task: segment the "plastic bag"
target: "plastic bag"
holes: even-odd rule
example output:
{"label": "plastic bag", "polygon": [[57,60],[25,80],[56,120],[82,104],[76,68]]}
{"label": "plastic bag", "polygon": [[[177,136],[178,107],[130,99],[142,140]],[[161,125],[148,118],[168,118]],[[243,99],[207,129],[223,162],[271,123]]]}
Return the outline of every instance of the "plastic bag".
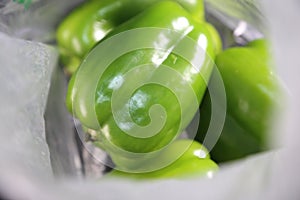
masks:
{"label": "plastic bag", "polygon": [[[14,199],[149,199],[186,199],[299,199],[300,195],[296,188],[300,184],[297,167],[300,163],[299,158],[295,154],[300,138],[298,132],[299,106],[297,101],[293,98],[288,98],[286,103],[288,106],[279,121],[274,127],[278,135],[279,139],[284,147],[280,150],[255,156],[222,166],[221,170],[213,179],[173,180],[150,182],[137,182],[114,180],[79,180],[76,175],[79,166],[76,165],[78,157],[74,156],[64,163],[54,157],[50,161],[49,147],[46,140],[44,119],[43,118],[49,91],[52,75],[52,87],[59,96],[57,102],[62,102],[63,92],[57,88],[65,88],[65,83],[61,78],[61,73],[57,68],[57,52],[52,48],[43,44],[16,39],[20,38],[46,42],[52,41],[54,37],[55,26],[68,10],[80,1],[33,1],[32,6],[26,12],[22,5],[17,5],[11,1],[1,1],[0,14],[0,35],[0,71],[1,105],[0,118],[1,122],[0,135],[0,195]],[[298,12],[296,0],[284,2],[285,8],[282,8],[282,2],[265,0],[262,4],[269,23],[270,35],[273,42],[273,48],[278,69],[287,88],[294,97],[300,97],[298,89],[299,59],[297,59],[297,49],[300,45],[298,38],[300,32],[294,21],[300,17]],[[71,172],[74,178],[70,179],[54,179],[53,170],[56,159],[56,169],[63,169],[59,172]],[[240,1],[230,1],[222,1],[227,7]],[[66,145],[65,151],[74,151],[74,146]],[[63,111],[58,113],[51,113],[66,118]],[[214,9],[219,10],[223,7],[215,7],[211,4]],[[65,129],[61,126],[58,131]],[[61,138],[62,142],[67,138]],[[217,3],[221,1],[210,1]],[[55,81],[57,87],[53,86]],[[67,130],[69,125],[65,125]]]}

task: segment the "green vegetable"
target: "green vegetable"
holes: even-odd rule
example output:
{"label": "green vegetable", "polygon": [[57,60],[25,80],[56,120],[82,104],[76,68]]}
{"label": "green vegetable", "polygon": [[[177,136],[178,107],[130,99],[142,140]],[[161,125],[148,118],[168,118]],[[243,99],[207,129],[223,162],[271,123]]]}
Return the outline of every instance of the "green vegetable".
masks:
{"label": "green vegetable", "polygon": [[222,49],[222,42],[220,36],[218,32],[213,25],[212,25],[208,23],[206,23],[206,26],[213,40],[214,47],[214,51],[216,55],[220,53],[221,53]]}
{"label": "green vegetable", "polygon": [[[267,46],[266,40],[256,40],[243,47],[237,47],[228,49],[221,53],[216,58],[216,65],[223,79],[225,87],[227,99],[227,111],[225,123],[221,136],[211,153],[213,159],[219,162],[240,158],[250,154],[262,151],[268,149],[267,139],[273,112],[279,104],[278,101],[279,97],[279,82],[270,63],[271,62]],[[202,142],[205,136],[210,119],[211,114],[210,101],[210,94],[207,92],[202,103],[200,110],[201,117],[197,139]],[[214,85],[214,82],[209,83]]]}
{"label": "green vegetable", "polygon": [[20,4],[24,4],[24,8],[27,10],[31,4],[32,2],[32,0],[12,0],[15,2]]}
{"label": "green vegetable", "polygon": [[[205,23],[195,21],[188,12],[176,3],[171,1],[162,1],[150,7],[115,29],[91,51],[70,81],[66,103],[69,109],[87,128],[97,131],[95,144],[107,151],[112,158],[117,167],[128,170],[137,170],[147,161],[158,154],[161,149],[174,140],[190,122],[198,108],[206,88],[206,82],[210,77],[213,66],[212,60],[215,56],[215,48],[214,41]],[[97,77],[96,70],[106,68],[98,64],[104,58],[113,53],[119,48],[128,46],[145,40],[155,48],[147,48],[137,49],[120,56],[110,64],[101,77]],[[111,43],[102,54],[99,48],[107,42],[113,36],[127,30],[141,31],[143,34],[134,34],[121,41],[121,45],[117,47]],[[190,62],[200,55],[202,60],[201,66],[194,66],[200,69],[198,73]],[[165,110],[156,116],[153,108],[156,104],[161,105]],[[112,106],[113,94],[116,89],[120,95],[116,97],[116,107]],[[180,48],[187,56],[183,57],[171,51]],[[188,45],[182,41],[190,37],[194,41]],[[142,83],[146,80],[149,82],[135,89],[135,83]],[[204,54],[200,54],[195,50],[200,46],[204,50]],[[128,155],[127,152],[138,153],[145,153],[146,155]],[[114,118],[117,113],[122,117],[118,121]],[[149,131],[158,133],[149,137]],[[123,103],[121,99],[128,96],[132,92]],[[133,132],[138,135],[129,135],[128,132]],[[164,86],[155,82],[164,82]],[[145,69],[137,67],[146,65]],[[128,152],[119,151],[116,147]],[[178,93],[179,99],[173,94]],[[131,73],[128,79],[126,74]],[[96,85],[95,91],[91,88]],[[191,86],[189,91],[187,84]],[[115,86],[121,89],[121,93]],[[97,79],[96,83],[91,81]],[[128,110],[129,115],[124,111]],[[140,69],[133,72],[136,68]],[[171,69],[171,72],[166,69]]]}
{"label": "green vegetable", "polygon": [[[163,162],[169,159],[173,161],[171,164],[166,166],[161,169],[145,173],[130,173],[114,170],[105,176],[108,178],[120,178],[120,177],[136,179],[154,179],[177,178],[187,178],[204,177],[211,178],[214,173],[218,170],[218,166],[210,159],[209,154],[206,149],[202,145],[197,142],[189,140],[178,140],[171,144],[168,149],[164,151],[158,156],[154,162]],[[149,164],[155,165],[155,163],[151,163]]]}
{"label": "green vegetable", "polygon": [[[156,3],[163,1],[161,0],[95,0],[91,1],[88,1],[81,5],[76,9],[59,25],[56,36],[58,45],[60,50],[61,58],[62,63],[66,66],[68,71],[72,73],[77,69],[82,59],[96,43],[102,39],[112,30],[116,27],[125,22],[145,9]],[[190,13],[195,20],[203,21],[204,17],[204,11],[203,0],[173,0],[182,6]],[[164,14],[167,14],[173,10],[166,10]]]}

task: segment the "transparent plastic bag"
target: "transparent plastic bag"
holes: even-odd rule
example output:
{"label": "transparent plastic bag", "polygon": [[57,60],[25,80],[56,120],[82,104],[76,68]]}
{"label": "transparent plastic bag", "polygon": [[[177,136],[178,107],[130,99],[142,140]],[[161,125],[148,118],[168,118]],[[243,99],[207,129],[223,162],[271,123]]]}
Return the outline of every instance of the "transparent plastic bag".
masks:
{"label": "transparent plastic bag", "polygon": [[[297,59],[297,50],[300,44],[298,38],[300,32],[294,20],[299,19],[299,5],[296,0],[285,2],[266,0],[262,2],[269,31],[265,32],[271,37],[276,62],[279,71],[287,90],[294,98],[287,97],[286,106],[274,128],[283,147],[279,150],[257,155],[231,163],[222,166],[220,172],[212,179],[172,180],[149,182],[135,182],[123,180],[82,180],[77,178],[82,176],[78,170],[81,166],[78,162],[78,157],[75,153],[63,163],[64,153],[75,151],[74,142],[68,140],[73,137],[69,135],[71,127],[70,122],[65,110],[58,107],[53,107],[53,113],[46,112],[47,117],[58,118],[45,127],[44,116],[47,102],[62,103],[66,83],[57,64],[57,52],[51,47],[37,42],[50,42],[54,40],[55,27],[68,11],[81,1],[52,1],[33,1],[28,10],[12,1],[0,1],[0,61],[0,71],[1,105],[0,118],[1,122],[0,137],[0,195],[14,199],[152,199],[181,199],[185,198],[194,199],[202,198],[207,199],[298,199],[300,195],[296,189],[299,184],[298,171],[299,159],[296,153],[300,138],[298,132],[299,106],[295,98],[300,97],[298,89],[299,81],[299,59]],[[233,29],[239,24],[240,20],[248,22],[264,33],[259,22],[262,14],[243,6],[252,2],[248,1],[218,1],[208,0],[210,8],[216,17],[226,18],[229,27]],[[49,140],[46,142],[45,128],[52,129],[58,137],[61,132],[60,142],[69,141],[62,150],[53,151],[50,159]],[[57,94],[48,97],[51,84],[50,94]],[[55,178],[54,173],[61,176]],[[69,178],[62,178],[67,174]],[[52,128],[60,123],[59,127]],[[250,17],[254,13],[255,18]],[[283,10],[282,4],[286,5]]]}

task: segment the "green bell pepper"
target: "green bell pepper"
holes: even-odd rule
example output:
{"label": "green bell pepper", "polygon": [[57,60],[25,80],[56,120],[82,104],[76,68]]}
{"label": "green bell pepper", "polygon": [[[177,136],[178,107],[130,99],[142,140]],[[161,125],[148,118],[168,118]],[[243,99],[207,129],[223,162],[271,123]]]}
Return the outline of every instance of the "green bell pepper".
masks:
{"label": "green bell pepper", "polygon": [[[62,62],[70,73],[73,73],[79,65],[82,59],[96,43],[102,39],[112,30],[117,26],[123,23],[152,5],[163,0],[91,0],[93,1],[88,1],[81,5],[76,9],[59,25],[56,36],[60,52]],[[197,0],[193,1],[187,0],[174,0],[186,9],[192,16],[195,20],[204,21],[204,9],[203,0]]]}
{"label": "green bell pepper", "polygon": [[[224,127],[220,137],[217,143],[211,152],[212,158],[219,162],[241,158],[247,155],[268,149],[268,133],[273,112],[279,104],[279,82],[272,67],[266,40],[261,39],[250,42],[247,46],[230,48],[219,54],[216,58],[216,65],[222,77],[225,87],[227,99],[227,112]],[[210,121],[211,113],[211,102],[209,93],[207,92],[203,100],[200,110],[201,119],[197,136],[198,141],[203,142]],[[209,83],[214,85],[214,82]]]}
{"label": "green bell pepper", "polygon": [[[146,161],[150,159],[155,153],[148,158],[148,155],[134,156],[119,151],[116,147],[128,152],[149,154],[153,152],[157,152],[173,141],[190,122],[198,108],[206,88],[206,82],[210,77],[213,66],[212,60],[215,56],[215,42],[205,24],[194,20],[188,12],[176,3],[171,1],[162,1],[150,7],[115,29],[102,40],[87,56],[78,70],[72,77],[69,86],[66,103],[68,108],[81,122],[84,126],[97,132],[95,144],[108,152],[117,166],[125,170],[136,170]],[[101,59],[114,52],[118,48],[129,46],[141,40],[150,41],[154,48],[145,48],[133,50],[121,56],[112,62],[99,78],[95,73],[96,69],[101,69],[105,67],[98,64]],[[150,81],[166,82],[166,87],[153,83],[146,84],[136,89],[124,104],[117,102],[114,110],[112,105],[114,85],[125,90],[118,98],[120,99],[127,94],[136,82],[142,82],[146,79]],[[98,48],[113,36],[128,30],[140,30],[145,27],[147,31],[142,34],[133,35],[123,40],[121,46],[109,45],[102,54]],[[137,129],[133,124],[155,130],[158,124],[163,126],[158,130],[156,135],[148,136],[145,129],[138,129],[137,136],[126,134]],[[164,114],[155,117],[151,116],[151,107],[157,103],[164,108]],[[147,65],[149,72],[144,75],[139,73],[144,70],[138,70],[127,79],[125,74],[142,65]],[[200,71],[196,71],[190,62],[201,55],[201,66],[196,66]],[[179,46],[187,56],[183,57],[171,52]],[[180,45],[183,40],[188,38],[192,39],[193,43],[188,46]],[[169,67],[178,75],[171,76],[165,71],[165,66]],[[115,122],[115,113],[121,114],[121,122]],[[196,50],[200,46],[205,54],[200,54]],[[192,95],[186,87],[186,83],[192,87]],[[129,109],[130,117],[125,114],[124,109]],[[95,77],[100,79],[95,82],[90,81]],[[176,98],[174,92],[179,94],[180,98]],[[91,88],[96,85],[95,91]]]}
{"label": "green bell pepper", "polygon": [[[151,172],[143,173],[128,173],[116,170],[114,170],[105,176],[105,178],[122,178],[143,179],[141,180],[149,179],[182,178],[187,178],[204,177],[211,178],[218,169],[217,164],[211,160],[208,152],[204,146],[195,141],[187,140],[179,140],[174,142],[164,151],[156,158],[155,162],[162,162],[173,156],[177,158],[180,153],[180,158],[171,159],[175,161],[167,166],[161,169],[156,170]],[[156,163],[150,163],[154,165]]]}

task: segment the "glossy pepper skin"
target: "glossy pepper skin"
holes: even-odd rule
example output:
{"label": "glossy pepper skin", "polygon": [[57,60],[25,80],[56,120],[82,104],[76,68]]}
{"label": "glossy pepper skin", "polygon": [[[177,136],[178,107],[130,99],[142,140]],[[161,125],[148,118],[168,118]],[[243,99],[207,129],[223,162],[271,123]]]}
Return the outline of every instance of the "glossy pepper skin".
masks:
{"label": "glossy pepper skin", "polygon": [[[272,67],[266,40],[261,39],[250,42],[246,47],[236,47],[228,49],[221,53],[216,58],[216,65],[222,77],[225,87],[227,99],[227,112],[224,127],[221,135],[216,145],[211,152],[212,158],[218,162],[226,161],[241,158],[247,155],[268,149],[267,139],[273,112],[275,111],[279,104],[279,82]],[[211,105],[209,92],[207,92],[202,102],[200,110],[201,118],[197,138],[201,142],[205,136],[210,119],[211,113]],[[212,81],[210,84],[214,84]]]}
{"label": "glossy pepper skin", "polygon": [[[164,151],[156,158],[155,162],[162,162],[168,158],[173,156],[176,157],[178,152],[181,156],[175,160],[169,165],[161,169],[154,171],[146,173],[128,173],[120,171],[114,170],[108,174],[107,174],[105,178],[129,178],[138,180],[153,179],[188,178],[202,177],[211,178],[216,171],[218,171],[218,167],[216,163],[210,159],[209,153],[202,145],[195,141],[185,140],[177,140],[170,145],[169,148]],[[154,165],[156,163],[150,163]]]}
{"label": "glossy pepper skin", "polygon": [[[73,73],[77,68],[83,58],[95,44],[106,36],[113,29],[131,18],[150,6],[163,0],[91,0],[93,1],[88,1],[81,5],[76,9],[59,25],[56,36],[61,56],[62,63],[65,65],[69,73]],[[193,1],[187,0],[174,0],[187,10],[195,20],[203,21],[204,17],[204,8],[202,0],[197,0]]]}
{"label": "glossy pepper skin", "polygon": [[[215,56],[214,50],[215,46],[212,38],[204,23],[197,22],[193,20],[189,13],[176,3],[169,1],[163,1],[152,6],[130,20],[118,27],[105,38],[104,42],[114,35],[127,30],[132,30],[137,28],[154,27],[162,29],[155,34],[147,35],[147,40],[151,40],[154,45],[159,44],[161,48],[168,49],[172,49],[176,47],[183,38],[189,37],[195,41],[193,46],[184,47],[189,56],[184,59],[179,55],[157,49],[140,49],[133,51],[127,53],[115,60],[107,69],[97,83],[97,91],[91,91],[84,88],[83,84],[75,84],[76,79],[82,78],[88,83],[91,74],[81,73],[81,69],[94,62],[88,55],[77,72],[72,78],[69,87],[67,97],[67,105],[70,112],[74,113],[83,125],[98,132],[96,144],[108,152],[116,165],[125,169],[137,169],[136,160],[129,156],[119,155],[111,144],[113,144],[127,151],[137,153],[147,153],[159,150],[164,147],[172,141],[178,136],[178,129],[181,128],[180,132],[188,125],[197,109],[191,109],[191,105],[193,97],[185,93],[185,90],[181,90],[181,95],[186,95],[185,101],[180,104],[172,92],[167,88],[154,84],[147,84],[137,89],[133,94],[128,101],[129,110],[134,123],[143,126],[150,124],[149,110],[154,104],[158,104],[162,106],[167,114],[167,119],[162,129],[154,136],[146,138],[141,138],[133,137],[125,133],[116,123],[112,113],[111,103],[113,90],[109,87],[116,79],[122,79],[127,72],[137,66],[151,63],[154,67],[154,71],[150,78],[165,80],[178,89],[182,86],[177,77],[171,77],[161,72],[162,65],[167,65],[179,73],[183,76],[188,77],[187,81],[191,86],[199,104],[207,87],[204,79],[208,80],[210,76],[213,66],[212,60]],[[202,74],[196,73],[189,61],[194,59],[200,55],[194,49],[199,46],[206,52],[203,56],[203,62],[201,66],[197,66]],[[95,94],[95,106],[97,117],[96,119],[90,115],[92,111],[86,97],[89,92]],[[137,38],[145,36],[138,35],[124,41],[122,45],[126,46],[136,42]],[[173,37],[169,30],[173,30],[183,35],[181,39],[171,37]],[[181,115],[189,115],[182,122],[182,127],[178,127],[181,120]],[[137,75],[132,78],[134,80],[145,79]],[[165,38],[168,42],[162,43],[160,38]],[[90,53],[97,52],[97,46]],[[157,55],[162,55],[161,59],[157,59]],[[115,51],[113,46],[110,51]],[[97,55],[98,58],[104,55]],[[92,66],[101,68],[102,66]],[[139,134],[143,136],[143,131]],[[97,125],[100,124],[101,128]]]}

